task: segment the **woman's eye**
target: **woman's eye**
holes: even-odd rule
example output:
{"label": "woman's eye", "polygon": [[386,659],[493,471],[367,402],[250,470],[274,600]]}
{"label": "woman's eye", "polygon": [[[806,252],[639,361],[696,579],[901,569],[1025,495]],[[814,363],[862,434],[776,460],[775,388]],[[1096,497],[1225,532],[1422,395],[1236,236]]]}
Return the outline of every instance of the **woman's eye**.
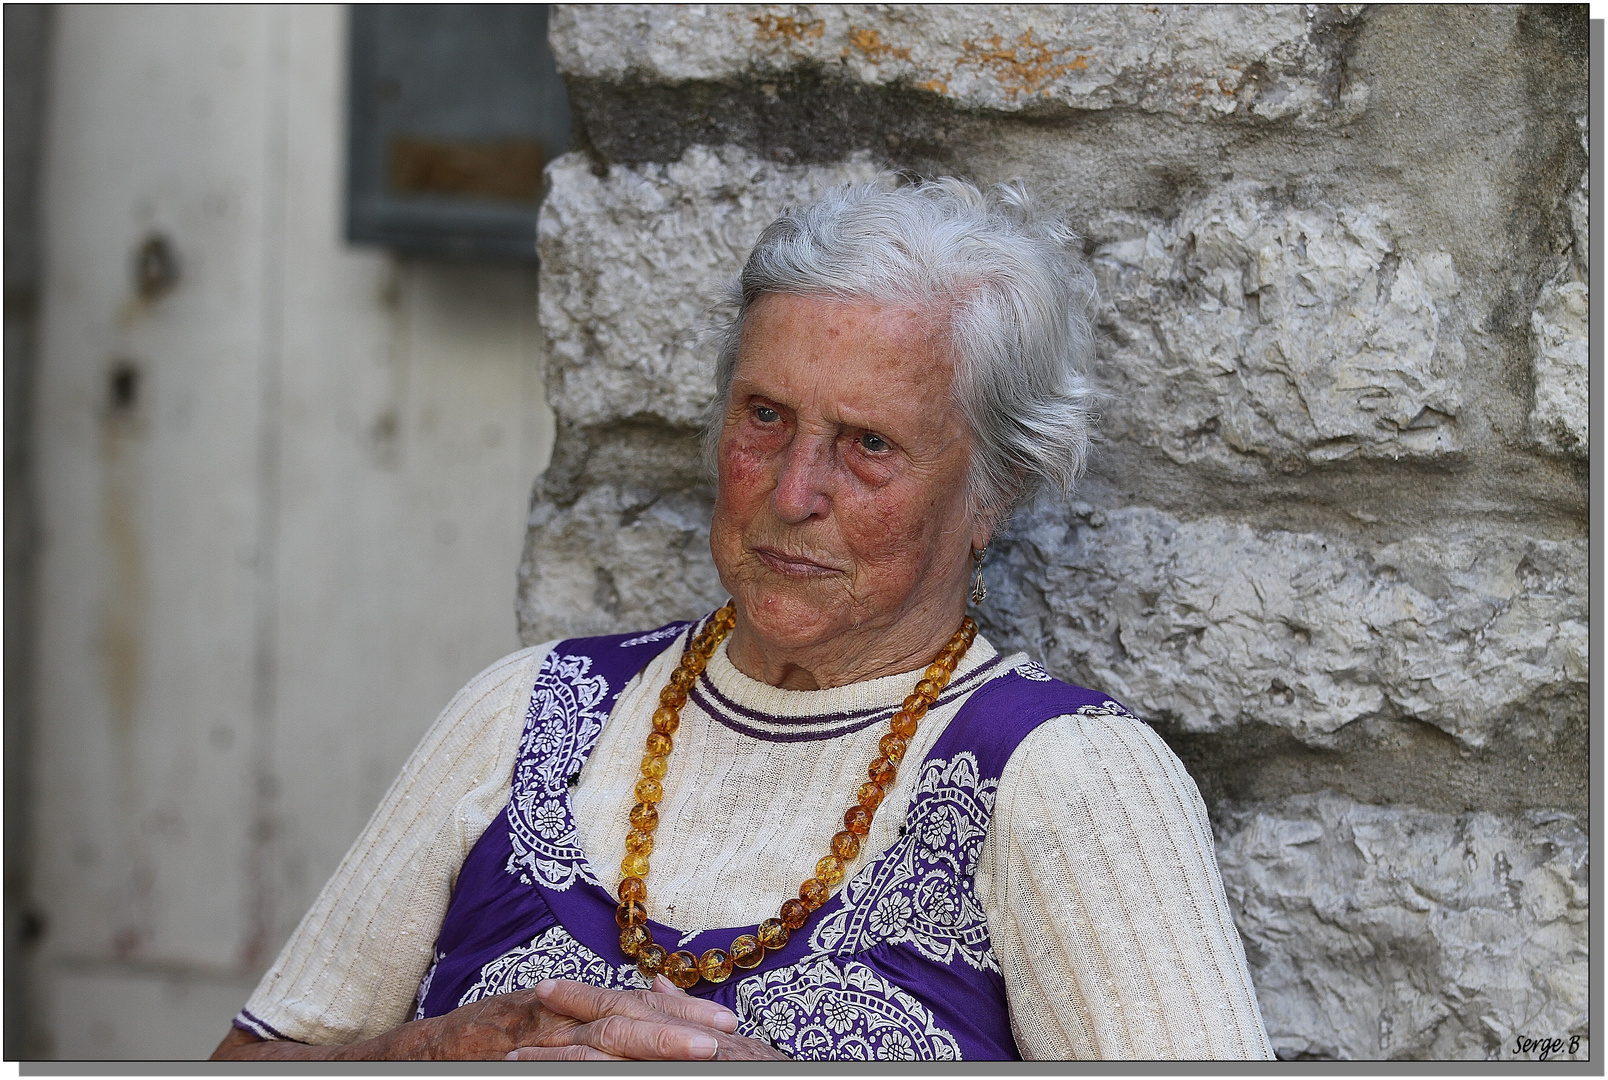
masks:
{"label": "woman's eye", "polygon": [[755,416],[762,423],[768,424],[777,422],[780,418],[779,413],[774,409],[764,406],[758,406],[755,410]]}
{"label": "woman's eye", "polygon": [[889,448],[887,442],[879,436],[871,433],[865,433],[860,436],[859,440],[862,446],[866,451],[874,454],[883,452]]}

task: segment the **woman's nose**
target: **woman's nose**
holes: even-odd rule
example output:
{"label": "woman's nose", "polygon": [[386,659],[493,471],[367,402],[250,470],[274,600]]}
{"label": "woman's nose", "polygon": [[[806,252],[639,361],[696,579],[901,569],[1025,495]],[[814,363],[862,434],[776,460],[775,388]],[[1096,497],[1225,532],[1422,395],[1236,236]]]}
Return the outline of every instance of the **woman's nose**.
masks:
{"label": "woman's nose", "polygon": [[783,453],[780,471],[773,494],[773,507],[779,519],[790,524],[799,524],[814,517],[825,517],[831,510],[829,486],[832,469],[832,441],[827,437],[800,435],[794,438]]}

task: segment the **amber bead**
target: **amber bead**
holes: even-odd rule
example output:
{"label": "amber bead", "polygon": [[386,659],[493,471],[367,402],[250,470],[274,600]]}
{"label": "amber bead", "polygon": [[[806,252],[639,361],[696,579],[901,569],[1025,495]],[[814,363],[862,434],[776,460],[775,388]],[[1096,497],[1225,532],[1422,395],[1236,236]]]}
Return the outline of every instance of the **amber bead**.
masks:
{"label": "amber bead", "polygon": [[823,882],[813,877],[801,883],[799,890],[799,899],[808,909],[812,911],[820,907],[829,898],[829,887]]}
{"label": "amber bead", "polygon": [[[678,688],[673,685],[667,685],[661,692],[659,699],[662,707],[678,710],[686,703],[687,695],[685,690]],[[665,732],[669,734],[674,732]]]}
{"label": "amber bead", "polygon": [[637,958],[637,969],[651,983],[655,976],[660,973],[664,960],[669,954],[662,946],[656,943],[650,943],[640,948]]}
{"label": "amber bead", "polygon": [[915,687],[912,695],[919,695],[931,702],[943,691],[943,684],[935,679],[924,678]]}
{"label": "amber bead", "polygon": [[645,744],[647,753],[654,755],[669,755],[673,748],[673,741],[670,737],[654,730],[648,735]]}
{"label": "amber bead", "polygon": [[[871,781],[887,787],[896,776],[896,766],[885,757],[879,756],[868,766],[868,775]],[[640,782],[638,788],[638,798],[642,797]]]}
{"label": "amber bead", "polygon": [[650,832],[657,827],[659,820],[656,808],[651,805],[643,803],[637,803],[630,812],[630,822],[635,828]]}
{"label": "amber bead", "polygon": [[645,924],[647,918],[646,909],[639,901],[630,900],[622,902],[617,908],[616,917],[617,925],[622,929],[632,926]]}
{"label": "amber bead", "polygon": [[817,862],[814,876],[829,887],[834,886],[843,880],[844,874],[844,864],[842,859],[835,855],[828,855],[823,857]]}
{"label": "amber bead", "polygon": [[831,842],[831,848],[834,854],[846,863],[851,862],[858,856],[861,844],[860,838],[851,832],[843,831],[834,835]]}
{"label": "amber bead", "polygon": [[638,781],[635,787],[635,795],[638,801],[645,803],[656,803],[663,798],[663,787],[657,779],[645,777]]}
{"label": "amber bead", "polygon": [[645,925],[634,925],[622,929],[620,935],[620,946],[623,953],[633,959],[637,958],[641,949],[654,941],[651,932]]}
{"label": "amber bead", "polygon": [[799,899],[789,899],[781,905],[779,916],[781,922],[791,930],[796,930],[803,926],[809,916],[809,910]]}
{"label": "amber bead", "polygon": [[732,975],[733,961],[728,951],[717,948],[711,948],[703,953],[698,962],[698,972],[706,980],[712,983],[720,983],[725,981]]}
{"label": "amber bead", "polygon": [[[874,813],[886,794],[885,789],[880,785],[873,782],[868,782],[861,785],[857,794],[859,805],[869,813]],[[847,815],[845,821],[847,826]],[[853,831],[852,826],[849,831]]]}
{"label": "amber bead", "polygon": [[787,944],[790,934],[789,930],[779,919],[769,919],[758,925],[757,936],[759,943],[769,950],[781,949]]}
{"label": "amber bead", "polygon": [[697,680],[697,674],[684,666],[679,668],[674,672],[669,681],[670,687],[686,692]]}
{"label": "amber bead", "polygon": [[647,895],[644,883],[639,876],[625,876],[618,887],[617,895],[622,902],[629,900],[645,901]]}
{"label": "amber bead", "polygon": [[924,681],[931,681],[941,686],[947,682],[952,670],[941,662],[928,666],[924,674]]}
{"label": "amber bead", "polygon": [[733,940],[729,952],[733,964],[737,967],[745,969],[753,968],[762,962],[765,950],[754,935],[744,934]]}
{"label": "amber bead", "polygon": [[668,736],[673,735],[679,727],[679,716],[676,710],[680,706],[672,707],[662,704],[654,713],[652,721],[655,732]]}
{"label": "amber bead", "polygon": [[698,959],[691,953],[683,949],[669,954],[662,963],[661,971],[673,984],[682,989],[688,989],[699,981]]}
{"label": "amber bead", "polygon": [[648,874],[650,866],[649,860],[646,855],[628,852],[621,861],[621,869],[624,876],[644,877]]}
{"label": "amber bead", "polygon": [[644,830],[638,829],[632,829],[627,835],[625,842],[626,849],[629,854],[650,855],[654,846],[654,841],[652,835]]}
{"label": "amber bead", "polygon": [[907,750],[909,739],[891,733],[883,736],[879,743],[879,747],[883,755],[891,761],[896,763],[902,760]]}
{"label": "amber bead", "polygon": [[668,766],[667,759],[662,756],[649,754],[643,757],[640,768],[643,776],[661,780],[667,771]]}
{"label": "amber bead", "polygon": [[844,816],[844,828],[851,833],[862,835],[868,833],[872,820],[872,814],[862,805],[850,807]]}

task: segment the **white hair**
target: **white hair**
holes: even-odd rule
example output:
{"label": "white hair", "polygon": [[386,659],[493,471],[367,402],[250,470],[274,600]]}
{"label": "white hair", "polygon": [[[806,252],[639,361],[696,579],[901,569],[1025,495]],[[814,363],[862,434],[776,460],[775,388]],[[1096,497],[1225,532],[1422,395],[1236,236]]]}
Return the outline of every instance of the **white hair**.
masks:
{"label": "white hair", "polygon": [[1079,238],[1062,222],[1038,213],[1020,183],[1000,185],[985,193],[966,181],[950,177],[905,184],[895,173],[874,181],[837,188],[810,205],[787,209],[762,233],[731,293],[737,314],[719,331],[715,393],[704,446],[713,465],[747,314],[767,294],[790,294],[935,311],[947,317],[948,338],[957,367],[953,394],[972,435],[973,449],[968,481],[972,513],[999,526],[1017,504],[1048,486],[1069,495],[1084,470],[1089,446],[1091,391],[1081,373],[1094,348],[1088,313],[1094,296],[1094,278],[1074,248]]}

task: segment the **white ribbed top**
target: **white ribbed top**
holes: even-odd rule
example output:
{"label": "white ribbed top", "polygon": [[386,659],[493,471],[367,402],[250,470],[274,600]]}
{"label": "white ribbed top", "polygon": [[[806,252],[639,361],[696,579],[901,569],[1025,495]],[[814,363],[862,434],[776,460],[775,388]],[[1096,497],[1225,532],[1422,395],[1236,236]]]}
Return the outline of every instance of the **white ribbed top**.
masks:
{"label": "white ribbed top", "polygon": [[[1272,1055],[1215,863],[1209,825],[1195,784],[1151,729],[1124,716],[1064,716],[1043,724],[1022,743],[1004,770],[975,882],[1006,985],[1018,1047],[1026,1058],[1264,1058]],[[403,1023],[410,1014],[460,864],[506,801],[529,691],[551,643],[500,660],[459,693],[434,725],[247,1005],[253,1015],[289,1037],[320,1043],[356,1041]],[[655,918],[690,933],[767,919],[812,871],[863,778],[892,712],[915,685],[916,671],[820,691],[784,691],[750,679],[730,664],[722,645],[685,708],[666,778],[649,884]],[[581,843],[601,881],[614,885],[650,715],[681,651],[670,647],[625,688],[572,795]],[[1001,656],[979,636],[911,743],[906,762],[921,761],[972,689],[1027,660]],[[857,867],[893,842],[918,769],[905,767],[877,816]]]}

